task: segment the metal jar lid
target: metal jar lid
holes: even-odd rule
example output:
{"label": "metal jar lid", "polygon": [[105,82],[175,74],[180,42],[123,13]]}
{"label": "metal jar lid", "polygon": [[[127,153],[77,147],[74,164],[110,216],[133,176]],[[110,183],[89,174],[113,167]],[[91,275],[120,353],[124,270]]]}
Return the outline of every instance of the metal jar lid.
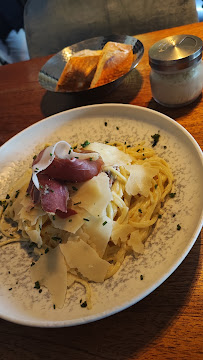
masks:
{"label": "metal jar lid", "polygon": [[202,41],[199,37],[192,35],[175,35],[163,39],[154,44],[149,50],[149,63],[152,68],[156,70],[163,71],[179,70],[187,68],[194,64],[200,60],[202,56],[202,50],[203,46]]}

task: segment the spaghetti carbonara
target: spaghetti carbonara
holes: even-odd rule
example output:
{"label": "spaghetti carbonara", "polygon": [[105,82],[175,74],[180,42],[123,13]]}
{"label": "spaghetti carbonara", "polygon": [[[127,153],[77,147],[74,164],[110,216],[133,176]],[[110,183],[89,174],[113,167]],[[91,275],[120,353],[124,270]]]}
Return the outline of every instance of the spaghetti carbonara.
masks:
{"label": "spaghetti carbonara", "polygon": [[61,308],[64,304],[67,288],[78,282],[86,287],[87,307],[91,309],[91,282],[102,282],[111,277],[117,272],[127,255],[132,253],[136,256],[144,252],[144,244],[157,220],[163,213],[162,207],[167,195],[172,191],[173,176],[168,164],[161,158],[156,155],[154,149],[145,147],[144,142],[135,146],[129,146],[119,142],[106,144],[85,142],[81,147],[77,145],[71,147],[67,142],[61,141],[56,144],[47,146],[34,159],[32,168],[27,171],[1,203],[1,211],[0,230],[7,240],[1,239],[0,246],[17,241],[29,241],[33,244],[35,253],[39,255],[39,260],[31,265],[31,278],[36,287],[45,286],[50,292],[55,306]]}

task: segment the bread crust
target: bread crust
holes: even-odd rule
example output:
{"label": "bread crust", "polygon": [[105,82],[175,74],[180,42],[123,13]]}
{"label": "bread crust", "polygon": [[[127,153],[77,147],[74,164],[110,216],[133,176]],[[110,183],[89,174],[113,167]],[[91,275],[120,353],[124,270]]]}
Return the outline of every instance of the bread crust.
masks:
{"label": "bread crust", "polygon": [[91,88],[97,87],[113,81],[127,73],[130,69],[133,61],[133,56],[132,45],[120,43],[113,42],[109,42],[104,45],[101,57],[100,57],[94,77],[91,83]]}
{"label": "bread crust", "polygon": [[98,62],[101,54],[101,50],[91,50],[85,49],[71,56],[64,69],[59,79],[56,87],[56,91],[62,92],[73,91],[81,91],[89,88],[92,80],[95,73]]}
{"label": "bread crust", "polygon": [[87,90],[88,89],[98,87],[113,81],[127,73],[131,68],[133,60],[133,54],[132,45],[113,42],[107,42],[102,50],[93,50],[85,49],[72,55],[66,65],[59,79],[56,87],[56,91],[61,92],[71,92]]}

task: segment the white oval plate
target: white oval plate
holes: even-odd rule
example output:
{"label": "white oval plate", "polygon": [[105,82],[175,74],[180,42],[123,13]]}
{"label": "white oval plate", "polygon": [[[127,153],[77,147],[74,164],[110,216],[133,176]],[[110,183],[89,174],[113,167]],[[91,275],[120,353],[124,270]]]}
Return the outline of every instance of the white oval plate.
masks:
{"label": "white oval plate", "polygon": [[[74,286],[67,297],[63,309],[53,309],[52,301],[48,292],[44,287],[41,294],[34,288],[30,278],[30,265],[32,261],[25,244],[11,244],[0,248],[0,316],[7,320],[26,325],[45,327],[57,327],[79,325],[106,317],[122,310],[141,300],[150,293],[169,277],[172,272],[179,266],[192,247],[200,231],[202,222],[203,196],[201,188],[203,180],[202,154],[198,145],[191,135],[181,126],[173,120],[163,114],[144,108],[130,105],[114,104],[105,104],[83,107],[57,114],[39,122],[18,134],[0,148],[0,198],[6,195],[11,185],[26,169],[31,164],[33,155],[43,147],[44,143],[63,139],[69,142],[100,141],[126,141],[130,145],[145,140],[145,146],[151,146],[152,142],[151,135],[160,131],[160,139],[154,150],[169,163],[175,178],[174,189],[176,196],[168,199],[164,207],[165,211],[163,216],[158,221],[155,228],[145,244],[145,254],[137,259],[128,256],[117,274],[102,284],[92,284],[92,293],[93,307],[91,311],[80,307],[80,299],[85,299],[84,289],[79,284]],[[181,230],[177,232],[177,224],[181,225]],[[143,275],[142,282],[139,275]]]}

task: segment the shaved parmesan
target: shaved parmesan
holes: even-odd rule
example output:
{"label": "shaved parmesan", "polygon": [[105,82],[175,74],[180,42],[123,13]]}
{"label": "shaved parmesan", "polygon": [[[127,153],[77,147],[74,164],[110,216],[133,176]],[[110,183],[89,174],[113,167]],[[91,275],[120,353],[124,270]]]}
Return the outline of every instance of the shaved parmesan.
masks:
{"label": "shaved parmesan", "polygon": [[67,231],[72,233],[75,234],[79,228],[83,225],[85,221],[78,213],[67,218],[60,218],[60,217],[56,215],[52,216],[49,217],[54,227],[59,229]]}
{"label": "shaved parmesan", "polygon": [[137,254],[142,254],[144,251],[144,245],[141,240],[140,238],[140,234],[138,230],[136,230],[131,233],[130,238],[128,241],[128,245],[132,247],[133,251]]}
{"label": "shaved parmesan", "polygon": [[96,218],[94,217],[90,217],[90,221],[84,223],[83,228],[84,232],[88,234],[89,236],[88,242],[90,245],[94,244],[95,246],[94,247],[100,257],[103,257],[107,245],[110,239],[111,234],[112,230],[112,220],[106,216]]}
{"label": "shaved parmesan", "polygon": [[152,187],[152,183],[153,177],[157,175],[158,173],[158,169],[156,168],[151,168],[141,165],[127,165],[126,168],[130,173],[130,175],[126,184],[125,188],[126,192],[130,195],[136,196],[138,194],[142,195],[146,197],[149,195],[150,189]]}
{"label": "shaved parmesan", "polygon": [[31,241],[32,242],[38,245],[38,247],[41,247],[42,245],[42,239],[39,231],[38,230],[34,230],[30,228],[28,227],[29,226],[25,227],[25,230]]}
{"label": "shaved parmesan", "polygon": [[112,232],[111,237],[112,242],[116,245],[117,245],[120,238],[121,242],[126,242],[130,234],[134,231],[134,227],[126,223],[119,224],[117,221],[114,221],[113,224],[113,228]]}
{"label": "shaved parmesan", "polygon": [[130,155],[125,153],[114,146],[111,146],[109,145],[96,142],[90,144],[85,148],[88,150],[94,151],[98,152],[101,156],[104,162],[105,166],[118,165],[125,165],[132,162],[132,159]]}
{"label": "shaved parmesan", "polygon": [[92,247],[82,240],[77,237],[72,236],[67,242],[66,244],[61,244],[59,245],[62,252],[65,257],[66,261],[70,268],[75,268],[86,278],[91,281],[99,282],[103,282],[108,269],[110,265],[108,262],[100,258],[96,251]]}
{"label": "shaved parmesan", "polygon": [[[28,210],[23,206],[21,210],[19,212],[19,217],[24,221],[29,220],[31,225],[35,225],[39,217],[46,215],[46,211],[45,213],[40,206],[35,206],[35,207]],[[21,203],[22,205],[22,202]]]}
{"label": "shaved parmesan", "polygon": [[85,181],[76,193],[72,198],[73,204],[76,203],[80,207],[84,209],[88,212],[95,217],[101,216],[105,215],[106,209],[107,206],[112,199],[113,198],[110,190],[109,183],[109,179],[106,173],[101,173],[86,182]]}
{"label": "shaved parmesan", "polygon": [[39,281],[39,284],[47,287],[50,292],[52,296],[53,302],[57,307],[62,308],[64,304],[67,287],[67,268],[65,262],[64,256],[61,252],[59,246],[54,249],[50,249],[48,253],[40,257],[40,259],[36,262],[34,266],[31,267],[31,277],[34,282]]}

